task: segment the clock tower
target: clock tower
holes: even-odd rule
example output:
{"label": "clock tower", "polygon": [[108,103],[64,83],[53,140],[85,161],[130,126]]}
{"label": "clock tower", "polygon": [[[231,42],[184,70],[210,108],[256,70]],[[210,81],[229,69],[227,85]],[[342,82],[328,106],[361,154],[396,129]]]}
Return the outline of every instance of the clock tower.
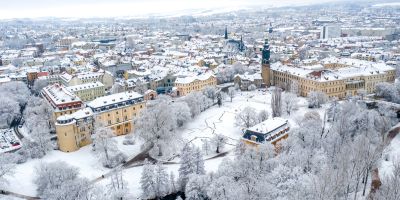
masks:
{"label": "clock tower", "polygon": [[271,76],[270,71],[270,47],[268,41],[268,39],[265,39],[265,41],[262,53],[262,66],[261,73],[263,81],[263,82],[267,87],[271,86],[271,82],[270,77]]}

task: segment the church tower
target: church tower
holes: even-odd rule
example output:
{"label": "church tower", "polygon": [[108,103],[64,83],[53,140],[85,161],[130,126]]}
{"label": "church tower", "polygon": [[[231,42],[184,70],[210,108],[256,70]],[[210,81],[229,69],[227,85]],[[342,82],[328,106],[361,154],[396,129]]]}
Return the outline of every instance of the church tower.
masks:
{"label": "church tower", "polygon": [[225,27],[225,31],[224,38],[227,39],[228,39],[228,32],[227,27]]}
{"label": "church tower", "polygon": [[262,68],[261,73],[263,80],[263,82],[268,88],[271,84],[270,75],[271,77],[270,71],[271,73],[270,66],[270,47],[268,41],[268,39],[265,39],[265,41],[262,53]]}

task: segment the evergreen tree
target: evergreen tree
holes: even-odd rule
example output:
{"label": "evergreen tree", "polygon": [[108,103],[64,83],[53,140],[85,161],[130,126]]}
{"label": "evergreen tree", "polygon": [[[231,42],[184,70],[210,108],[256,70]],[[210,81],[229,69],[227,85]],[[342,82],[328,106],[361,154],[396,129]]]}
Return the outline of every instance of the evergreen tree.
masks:
{"label": "evergreen tree", "polygon": [[165,169],[165,168],[161,163],[157,163],[154,174],[155,187],[155,191],[156,197],[162,197],[166,196],[169,192],[169,183],[168,174]]}
{"label": "evergreen tree", "polygon": [[143,169],[140,182],[142,191],[142,198],[144,199],[148,199],[155,198],[156,194],[155,193],[155,184],[154,180],[155,176],[154,170],[154,166],[152,165],[146,160]]}

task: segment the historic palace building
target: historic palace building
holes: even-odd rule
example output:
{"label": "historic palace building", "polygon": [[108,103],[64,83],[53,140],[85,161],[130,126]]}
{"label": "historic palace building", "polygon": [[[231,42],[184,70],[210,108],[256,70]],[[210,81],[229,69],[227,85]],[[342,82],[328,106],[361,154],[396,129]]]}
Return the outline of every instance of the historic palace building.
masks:
{"label": "historic palace building", "polygon": [[330,97],[336,97],[340,99],[349,96],[357,95],[358,92],[363,91],[367,93],[374,93],[376,84],[382,82],[394,82],[395,78],[395,69],[387,64],[348,58],[338,58],[330,57],[319,61],[311,66],[307,64],[294,66],[285,65],[279,62],[271,65],[269,61],[270,55],[270,49],[268,44],[268,40],[266,40],[262,54],[262,64],[261,72],[264,84],[268,86],[272,85],[280,87],[286,90],[294,91],[298,94],[305,97],[312,91],[320,91],[325,93]]}
{"label": "historic palace building", "polygon": [[101,124],[112,129],[115,135],[122,135],[130,133],[133,129],[132,121],[134,117],[138,115],[143,108],[145,108],[145,101],[143,95],[137,94],[139,93],[129,91],[110,95],[98,98],[88,103],[86,108],[81,109],[74,113],[58,117],[56,123],[56,131],[60,150],[66,152],[70,152],[78,150],[81,147],[91,143],[91,136],[93,132],[93,128],[95,123]]}

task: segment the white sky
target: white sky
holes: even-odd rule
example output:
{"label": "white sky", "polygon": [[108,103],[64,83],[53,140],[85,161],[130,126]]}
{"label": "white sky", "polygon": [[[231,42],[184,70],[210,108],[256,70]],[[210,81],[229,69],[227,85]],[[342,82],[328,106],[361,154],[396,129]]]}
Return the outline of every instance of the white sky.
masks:
{"label": "white sky", "polygon": [[202,9],[214,9],[233,10],[245,7],[257,5],[275,6],[307,4],[318,2],[335,1],[333,0],[0,0],[0,19],[19,18],[57,17],[72,17],[76,18],[95,17],[110,17],[133,16],[145,16],[151,14],[163,14],[178,13],[183,10]]}

